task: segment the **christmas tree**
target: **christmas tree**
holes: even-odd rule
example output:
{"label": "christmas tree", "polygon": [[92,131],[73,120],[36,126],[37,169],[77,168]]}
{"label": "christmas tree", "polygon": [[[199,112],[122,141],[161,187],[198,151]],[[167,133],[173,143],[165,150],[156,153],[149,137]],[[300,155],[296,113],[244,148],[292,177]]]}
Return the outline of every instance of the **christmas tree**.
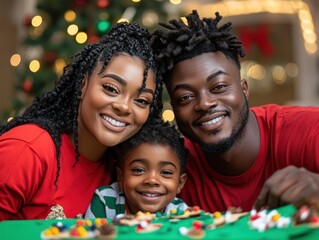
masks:
{"label": "christmas tree", "polygon": [[16,64],[18,77],[12,108],[1,121],[5,121],[11,116],[17,116],[30,104],[35,96],[38,96],[51,89],[62,72],[64,67],[68,64],[72,55],[84,48],[86,44],[98,41],[102,35],[108,32],[111,26],[120,21],[137,22],[152,31],[160,21],[166,21],[168,17],[166,10],[172,4],[165,0],[54,0],[38,0],[35,15],[24,17],[24,24],[27,30],[27,34],[22,43],[18,60],[21,60],[20,64]]}

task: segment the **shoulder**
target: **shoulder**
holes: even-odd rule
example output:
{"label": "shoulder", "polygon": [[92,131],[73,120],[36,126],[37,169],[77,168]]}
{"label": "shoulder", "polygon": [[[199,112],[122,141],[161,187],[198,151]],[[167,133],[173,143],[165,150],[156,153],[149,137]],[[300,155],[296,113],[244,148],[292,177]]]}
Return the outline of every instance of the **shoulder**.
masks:
{"label": "shoulder", "polygon": [[269,105],[265,105],[257,107],[252,107],[251,110],[257,117],[258,118],[286,118],[288,117],[297,118],[301,116],[312,116],[318,119],[319,119],[319,107],[311,106],[289,106],[287,105],[281,106],[273,104],[267,104]]}
{"label": "shoulder", "polygon": [[120,195],[121,194],[120,191],[119,186],[117,182],[115,182],[110,185],[106,185],[98,188],[97,190],[96,188],[95,194],[99,196],[100,197],[116,197]]}
{"label": "shoulder", "polygon": [[5,139],[8,140],[18,140],[23,141],[29,143],[40,140],[42,141],[45,140],[52,140],[51,137],[48,132],[37,125],[33,124],[25,124],[16,127],[1,135],[0,138],[1,141]]}

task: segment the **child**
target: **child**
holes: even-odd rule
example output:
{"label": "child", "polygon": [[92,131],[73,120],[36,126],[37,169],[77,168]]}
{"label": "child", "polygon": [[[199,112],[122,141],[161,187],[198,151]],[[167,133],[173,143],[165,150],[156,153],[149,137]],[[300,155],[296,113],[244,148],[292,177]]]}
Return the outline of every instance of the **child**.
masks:
{"label": "child", "polygon": [[185,210],[188,206],[180,199],[175,197],[182,189],[187,178],[185,171],[185,164],[187,152],[183,145],[183,140],[176,129],[167,122],[157,121],[148,121],[137,134],[132,138],[116,146],[113,150],[113,155],[117,162],[117,171],[118,181],[109,186],[105,186],[96,190],[90,205],[85,216],[87,218],[95,218],[100,217],[113,218],[118,214],[136,214],[138,211],[156,213],[154,212],[169,213],[171,209],[180,209]]}

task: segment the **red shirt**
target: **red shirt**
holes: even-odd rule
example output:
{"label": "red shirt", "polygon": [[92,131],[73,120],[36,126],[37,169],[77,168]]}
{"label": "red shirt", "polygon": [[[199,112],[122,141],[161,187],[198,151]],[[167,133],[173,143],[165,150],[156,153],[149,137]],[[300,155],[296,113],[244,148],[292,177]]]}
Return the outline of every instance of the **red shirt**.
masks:
{"label": "red shirt", "polygon": [[58,187],[53,186],[56,178],[57,170],[56,150],[53,142],[48,132],[37,126],[30,124],[20,126],[16,127],[0,136],[0,220],[9,219],[42,219],[46,218],[50,211],[52,206],[61,205],[67,218],[72,218],[79,214],[84,214],[92,198],[94,192],[96,188],[111,183],[111,174],[114,170],[113,163],[95,162],[90,161],[81,156],[78,163],[74,165],[75,161],[75,149],[72,143],[66,135],[62,135],[62,142],[60,160],[60,173],[58,181]]}
{"label": "red shirt", "polygon": [[185,138],[185,145],[190,150],[190,155],[187,164],[188,178],[184,187],[181,193],[181,198],[190,206],[198,205],[203,209],[210,212],[219,211],[226,211],[228,207],[240,207],[247,211],[251,210],[266,180],[276,171],[289,165],[293,165],[299,167],[303,167],[313,172],[319,173],[319,107],[300,107],[288,106],[266,105],[250,109],[255,113],[257,118],[260,132],[260,147],[258,155],[252,166],[244,173],[238,176],[225,176],[218,173],[211,168],[204,156],[202,151],[198,145]]}

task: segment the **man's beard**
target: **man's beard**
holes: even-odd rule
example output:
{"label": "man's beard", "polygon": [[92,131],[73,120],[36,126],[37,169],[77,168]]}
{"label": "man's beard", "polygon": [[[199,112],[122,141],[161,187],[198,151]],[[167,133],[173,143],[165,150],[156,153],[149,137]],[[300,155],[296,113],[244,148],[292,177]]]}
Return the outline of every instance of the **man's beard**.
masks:
{"label": "man's beard", "polygon": [[240,110],[239,114],[239,118],[234,127],[230,136],[230,137],[222,139],[219,143],[215,144],[200,144],[201,149],[206,153],[213,153],[218,154],[223,153],[230,149],[230,148],[236,144],[241,137],[244,131],[248,121],[249,115],[249,107],[247,98],[245,96],[245,102]]}

